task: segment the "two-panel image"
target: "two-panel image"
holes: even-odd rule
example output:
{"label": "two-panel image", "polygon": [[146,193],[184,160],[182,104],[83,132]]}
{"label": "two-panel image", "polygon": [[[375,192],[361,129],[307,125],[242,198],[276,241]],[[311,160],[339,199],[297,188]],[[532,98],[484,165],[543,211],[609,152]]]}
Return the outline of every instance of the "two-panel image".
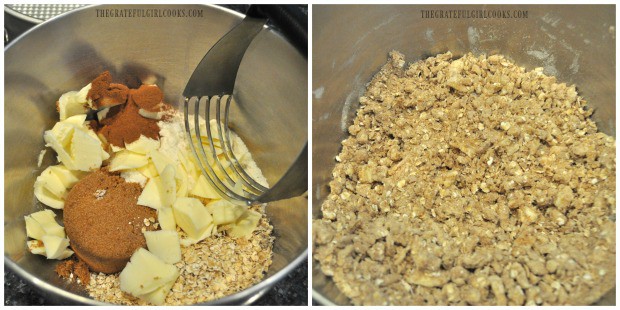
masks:
{"label": "two-panel image", "polygon": [[4,4],[4,305],[109,305],[152,306],[187,305],[330,306],[465,306],[616,305],[616,70],[615,5],[393,5],[315,4],[311,2],[287,5],[156,5]]}

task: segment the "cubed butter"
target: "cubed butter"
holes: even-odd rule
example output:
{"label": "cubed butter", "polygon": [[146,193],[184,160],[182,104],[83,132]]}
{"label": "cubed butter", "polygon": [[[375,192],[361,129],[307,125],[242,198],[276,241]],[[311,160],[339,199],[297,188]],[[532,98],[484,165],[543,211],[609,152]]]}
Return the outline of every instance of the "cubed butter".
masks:
{"label": "cubed butter", "polygon": [[86,130],[74,130],[70,148],[70,151],[73,161],[74,168],[71,170],[91,171],[102,166],[102,161],[110,157],[104,150],[103,152],[101,141],[87,133]]}
{"label": "cubed butter", "polygon": [[189,192],[188,186],[188,182],[189,182],[187,173],[184,168],[183,165],[179,164],[180,165],[177,165],[175,178],[176,182],[176,196],[179,197],[187,197],[187,196]]}
{"label": "cubed butter", "polygon": [[137,169],[137,170],[145,176],[149,178],[152,178],[158,176],[159,174],[155,166],[151,160],[149,158],[147,165],[144,166]]}
{"label": "cubed butter", "polygon": [[217,231],[214,223],[210,223],[207,228],[202,231],[201,235],[196,238],[188,237],[181,240],[180,239],[180,244],[185,247],[195,244],[203,240],[212,235]]}
{"label": "cubed butter", "polygon": [[63,183],[60,179],[53,171],[49,166],[38,176],[35,182],[35,187],[40,186],[46,189],[55,197],[63,201],[67,193],[67,190]]}
{"label": "cubed butter", "polygon": [[33,254],[41,255],[45,256],[46,254],[45,247],[42,241],[40,240],[30,240],[26,243],[29,251]]}
{"label": "cubed butter", "polygon": [[181,249],[178,234],[176,231],[168,230],[160,230],[156,231],[148,231],[144,232],[148,250],[164,262],[169,264],[173,264],[181,261]]}
{"label": "cubed butter", "polygon": [[153,139],[147,137],[142,134],[136,141],[129,143],[125,144],[126,149],[133,152],[145,155],[150,153],[151,151],[159,149],[160,145],[160,141]]}
{"label": "cubed butter", "polygon": [[167,207],[171,207],[176,199],[176,192],[177,192],[175,175],[176,173],[175,169],[173,165],[167,165],[160,173],[161,182],[162,186],[162,191],[160,195],[162,202],[162,206]]}
{"label": "cubed butter", "polygon": [[25,216],[26,228],[27,236],[34,239],[42,240],[42,236],[49,235],[57,236],[61,238],[65,237],[64,227],[60,226],[55,220],[56,214],[51,210],[47,209],[42,211],[36,212],[29,215]]}
{"label": "cubed butter", "polygon": [[59,209],[64,209],[64,200],[57,197],[47,189],[42,184],[35,181],[34,190],[34,194],[37,199],[42,203],[52,208]]}
{"label": "cubed butter", "polygon": [[164,169],[165,169],[167,165],[173,165],[174,168],[174,162],[168,156],[157,150],[151,150],[148,154],[149,157],[155,166],[156,170],[160,175]]}
{"label": "cubed butter", "polygon": [[177,198],[173,207],[174,217],[178,226],[185,231],[190,238],[199,239],[204,233],[204,232],[212,222],[212,218],[208,211],[198,199],[194,198],[185,198]]}
{"label": "cubed butter", "polygon": [[45,248],[45,256],[49,259],[60,259],[58,260],[64,259],[73,254],[73,252],[67,249],[69,245],[69,239],[56,236],[52,235],[46,235],[41,238]]}
{"label": "cubed butter", "polygon": [[229,236],[234,238],[249,237],[258,225],[259,221],[261,217],[261,214],[255,211],[251,210],[247,210],[237,221],[228,231]]}
{"label": "cubed butter", "polygon": [[227,224],[236,222],[239,218],[247,209],[247,207],[233,204],[223,199],[215,200],[207,204],[206,208],[212,215],[214,223],[217,225]]}
{"label": "cubed butter", "polygon": [[149,293],[141,295],[136,296],[154,305],[162,305],[164,302],[166,297],[170,291],[174,284],[174,282],[170,282],[155,290]]}
{"label": "cubed butter", "polygon": [[131,257],[129,262],[120,274],[120,289],[137,297],[150,293],[160,288],[175,282],[179,275],[178,269],[174,266],[166,263],[150,252],[143,248],[139,248]]}
{"label": "cubed butter", "polygon": [[64,165],[60,164],[61,165],[50,166],[49,168],[60,180],[67,190],[71,188],[87,173],[80,171],[73,171],[68,169]]}
{"label": "cubed butter", "polygon": [[162,199],[161,194],[163,192],[161,178],[158,176],[149,179],[144,188],[141,194],[138,198],[137,204],[140,205],[150,207],[154,209],[159,209],[163,207]]}
{"label": "cubed butter", "polygon": [[58,103],[59,117],[61,121],[66,119],[69,117],[80,114],[86,113],[87,109],[85,106],[85,102],[81,102],[79,96],[79,92],[75,91],[71,91],[66,93],[65,93],[59,98]]}
{"label": "cubed butter", "polygon": [[167,230],[176,231],[176,222],[174,216],[173,208],[171,207],[164,207],[158,209],[158,221],[162,230]]}
{"label": "cubed butter", "polygon": [[144,166],[148,164],[148,159],[146,155],[127,150],[123,150],[118,152],[117,152],[110,162],[109,169],[111,171],[117,171],[131,169],[136,169]]}
{"label": "cubed butter", "polygon": [[70,170],[90,171],[100,167],[103,160],[109,159],[109,154],[103,150],[103,144],[95,133],[84,125],[86,114],[80,114],[69,117],[55,124],[53,128],[44,133],[44,139],[49,146],[56,151],[58,160],[64,164]]}
{"label": "cubed butter", "polygon": [[222,198],[208,181],[204,175],[200,174],[194,186],[189,193],[191,195],[209,199],[220,199]]}

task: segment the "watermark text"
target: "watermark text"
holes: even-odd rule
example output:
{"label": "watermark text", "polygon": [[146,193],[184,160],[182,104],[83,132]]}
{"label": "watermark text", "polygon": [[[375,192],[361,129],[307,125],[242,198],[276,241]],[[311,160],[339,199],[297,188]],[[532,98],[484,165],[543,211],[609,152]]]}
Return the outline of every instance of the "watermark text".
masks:
{"label": "watermark text", "polygon": [[96,17],[109,18],[161,18],[163,17],[184,18],[203,17],[203,13],[202,9],[151,9],[129,8],[127,9],[96,9]]}
{"label": "watermark text", "polygon": [[427,19],[498,19],[528,19],[528,10],[420,10],[422,18]]}

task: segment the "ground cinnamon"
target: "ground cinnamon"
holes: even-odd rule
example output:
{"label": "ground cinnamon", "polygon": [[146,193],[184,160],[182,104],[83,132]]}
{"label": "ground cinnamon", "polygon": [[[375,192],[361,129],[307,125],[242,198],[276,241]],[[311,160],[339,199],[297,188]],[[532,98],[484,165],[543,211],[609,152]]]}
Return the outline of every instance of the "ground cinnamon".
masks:
{"label": "ground cinnamon", "polygon": [[126,102],[129,91],[128,87],[122,84],[112,83],[112,78],[109,71],[105,71],[91,82],[91,87],[87,95],[87,98],[92,100],[94,107],[98,109],[103,107],[116,105],[117,104],[123,104]]}
{"label": "ground cinnamon", "polygon": [[83,285],[88,285],[90,282],[90,271],[89,267],[84,261],[80,260],[78,260],[76,264],[74,266],[73,272],[78,278]]}
{"label": "ground cinnamon", "polygon": [[91,82],[91,88],[87,96],[92,100],[96,108],[112,105],[121,102],[121,104],[110,108],[105,118],[98,122],[91,122],[90,125],[97,133],[104,137],[107,142],[118,147],[125,147],[125,144],[136,141],[142,135],[152,139],[159,139],[159,132],[160,128],[157,124],[158,120],[143,117],[139,112],[141,108],[151,112],[158,112],[170,107],[163,103],[163,92],[155,85],[142,85],[137,89],[128,89],[126,85],[113,83],[110,72],[106,71]]}
{"label": "ground cinnamon", "polygon": [[55,270],[57,274],[63,278],[70,278],[71,274],[72,274],[75,263],[75,260],[71,259],[67,259],[67,260],[62,261],[56,266]]}
{"label": "ground cinnamon", "polygon": [[139,114],[139,108],[130,98],[126,104],[115,115],[109,116],[102,120],[99,124],[100,127],[97,132],[103,135],[109,143],[118,147],[125,147],[125,144],[133,142],[137,140],[142,135],[152,139],[159,139],[159,132],[160,128],[157,124],[157,120],[145,118]]}
{"label": "ground cinnamon", "polygon": [[68,259],[60,262],[56,267],[56,273],[63,278],[73,280],[75,275],[79,280],[81,284],[87,286],[90,282],[90,273],[88,265],[84,262],[78,259]]}
{"label": "ground cinnamon", "polygon": [[130,95],[133,100],[139,107],[148,111],[155,112],[160,111],[160,103],[162,103],[163,97],[163,93],[160,88],[154,85],[142,85],[137,89],[133,89],[130,91]]}
{"label": "ground cinnamon", "polygon": [[65,231],[70,241],[70,245],[77,257],[85,262],[91,270],[95,272],[114,273],[122,270],[135,250],[146,245],[142,229],[153,230],[155,225],[146,226],[145,222],[154,222],[157,217],[154,209],[137,205],[137,200],[142,190],[138,183],[128,183],[117,174],[110,173],[104,169],[94,171],[82,179],[71,189],[65,201],[64,216]]}

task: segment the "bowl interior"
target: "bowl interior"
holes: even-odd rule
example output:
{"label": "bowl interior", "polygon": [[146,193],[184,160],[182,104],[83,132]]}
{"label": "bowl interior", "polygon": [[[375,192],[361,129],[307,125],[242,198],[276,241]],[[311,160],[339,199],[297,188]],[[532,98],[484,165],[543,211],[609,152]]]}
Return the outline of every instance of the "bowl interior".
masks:
{"label": "bowl interior", "polygon": [[[87,7],[51,20],[33,29],[5,50],[5,127],[5,264],[29,281],[53,296],[80,302],[92,303],[86,292],[77,285],[64,283],[53,271],[57,261],[48,261],[42,256],[29,254],[25,249],[26,236],[23,216],[44,208],[33,196],[33,182],[44,168],[56,162],[51,149],[45,154],[41,168],[37,168],[37,157],[44,148],[43,132],[52,127],[58,117],[52,106],[63,92],[79,89],[103,71],[109,70],[117,81],[136,86],[140,81],[154,78],[165,94],[165,101],[177,106],[188,78],[207,51],[225,34],[242,20],[241,15],[220,7],[188,5],[150,6],[107,5]],[[307,139],[307,61],[285,40],[270,28],[265,28],[251,44],[240,67],[234,92],[237,104],[232,107],[230,114],[234,129],[246,143],[270,184],[274,185],[298,155]],[[270,204],[267,209],[275,234],[273,263],[264,283],[271,284],[306,256],[307,248],[307,198],[300,197]],[[199,12],[199,17],[100,17],[103,12],[138,9],[146,11],[153,8]],[[264,285],[230,297],[227,302],[243,302],[262,289]],[[57,212],[61,220],[63,212]]]}
{"label": "bowl interior", "polygon": [[[449,51],[457,57],[472,51],[475,55],[501,53],[528,70],[543,66],[545,74],[557,76],[559,82],[578,85],[578,91],[595,111],[593,118],[602,132],[615,136],[615,8],[611,5],[583,5],[577,6],[555,5],[474,5],[354,6],[318,5],[313,7],[313,120],[312,185],[313,219],[320,218],[320,206],[329,192],[328,184],[335,163],[334,158],[340,150],[340,143],[347,135],[347,128],[351,124],[358,106],[358,99],[365,90],[365,85],[387,60],[388,51],[396,50],[404,54],[408,63]],[[324,304],[349,304],[349,300],[339,292],[332,280],[321,273],[318,262],[313,261],[313,297]],[[428,18],[424,11],[484,10],[489,11],[503,11],[515,16],[527,12],[527,18],[492,18],[488,19],[458,18]],[[601,303],[606,304],[615,303],[615,293],[611,292]]]}

